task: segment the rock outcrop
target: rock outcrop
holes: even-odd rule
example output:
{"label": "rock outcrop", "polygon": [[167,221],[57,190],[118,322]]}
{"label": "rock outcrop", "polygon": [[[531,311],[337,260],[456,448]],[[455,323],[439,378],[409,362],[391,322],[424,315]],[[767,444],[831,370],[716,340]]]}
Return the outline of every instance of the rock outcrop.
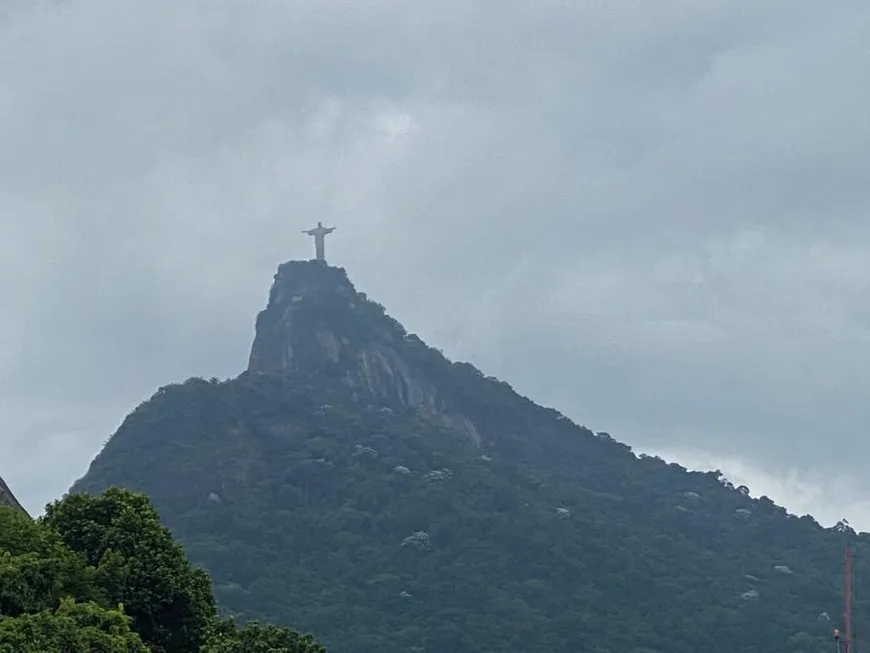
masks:
{"label": "rock outcrop", "polygon": [[342,268],[330,267],[320,260],[308,261],[291,261],[279,266],[270,294],[268,305],[257,317],[256,334],[250,355],[247,371],[253,374],[291,375],[302,370],[332,373],[364,396],[415,409],[433,421],[464,434],[479,445],[481,438],[473,419],[464,413],[452,398],[449,389],[437,383],[438,374],[432,375],[433,367],[450,367],[450,362],[429,348],[415,335],[407,333],[400,323],[387,315],[383,307],[357,291]]}
{"label": "rock outcrop", "polygon": [[9,487],[4,480],[0,477],[0,505],[13,507],[27,513],[24,508],[16,498]]}

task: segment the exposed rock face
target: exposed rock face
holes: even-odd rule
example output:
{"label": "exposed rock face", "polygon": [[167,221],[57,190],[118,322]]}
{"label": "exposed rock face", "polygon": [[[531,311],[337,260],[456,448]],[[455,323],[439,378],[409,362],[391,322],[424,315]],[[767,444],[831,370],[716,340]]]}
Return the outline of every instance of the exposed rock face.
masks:
{"label": "exposed rock face", "polygon": [[413,335],[408,335],[401,324],[386,314],[383,307],[356,291],[343,269],[329,266],[321,261],[292,261],[279,266],[270,294],[268,305],[257,317],[255,337],[247,368],[248,373],[290,375],[299,370],[326,372],[334,374],[363,395],[415,409],[441,425],[463,433],[479,444],[480,436],[472,419],[450,404],[448,391],[433,381],[432,364],[451,365],[448,361]]}
{"label": "exposed rock face", "polygon": [[9,506],[16,508],[26,513],[26,511],[23,507],[17,500],[4,480],[0,477],[0,505]]}

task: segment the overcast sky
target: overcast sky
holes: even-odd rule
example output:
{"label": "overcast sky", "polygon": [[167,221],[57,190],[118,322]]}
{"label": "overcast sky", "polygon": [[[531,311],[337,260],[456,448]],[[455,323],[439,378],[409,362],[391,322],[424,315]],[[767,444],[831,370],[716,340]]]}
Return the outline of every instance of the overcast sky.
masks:
{"label": "overcast sky", "polygon": [[313,255],[302,230],[320,221],[339,228],[326,242],[329,261],[346,268],[355,284],[426,341],[511,383],[517,390],[636,447],[694,466],[716,467],[799,513],[810,511],[827,525],[844,516],[869,531],[870,405],[870,4],[865,0],[251,0],[0,0],[0,364],[0,473],[33,513],[66,490],[129,411],[161,385],[194,376],[234,376],[245,367],[256,313],[263,306],[278,263]]}

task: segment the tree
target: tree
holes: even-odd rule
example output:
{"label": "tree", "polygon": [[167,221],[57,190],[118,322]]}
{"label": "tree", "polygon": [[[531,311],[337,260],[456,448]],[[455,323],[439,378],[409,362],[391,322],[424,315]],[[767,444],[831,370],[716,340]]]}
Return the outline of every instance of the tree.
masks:
{"label": "tree", "polygon": [[244,628],[239,629],[231,622],[222,622],[209,645],[202,649],[202,653],[325,653],[326,649],[314,640],[311,635],[302,635],[297,632],[284,628],[280,628],[270,625],[262,625],[256,622],[250,622]]}
{"label": "tree", "polygon": [[207,633],[216,612],[207,573],[191,566],[181,548],[174,542],[170,533],[160,522],[158,514],[146,497],[120,488],[111,488],[99,496],[75,494],[47,506],[42,522],[56,532],[70,549],[83,555],[87,563],[95,568],[96,579],[105,594],[104,599],[112,604],[123,604],[127,613],[133,618],[135,629],[152,651],[163,653],[187,653],[198,650],[205,642]]}
{"label": "tree", "polygon": [[78,603],[72,598],[64,598],[56,611],[46,610],[32,614],[25,614],[17,617],[0,619],[0,653],[149,653],[147,648],[139,637],[131,628],[131,619],[123,614],[122,609],[106,609],[92,602]]}
{"label": "tree", "polygon": [[148,498],[116,487],[99,496],[73,495],[48,506],[44,517],[36,521],[17,511],[0,506],[0,653],[324,653],[324,649],[310,637],[285,628],[252,624],[240,629],[231,621],[221,621],[216,613],[209,575],[193,567],[158,517]]}
{"label": "tree", "polygon": [[16,617],[22,614],[56,608],[63,596],[76,596],[83,600],[96,599],[98,593],[94,586],[94,570],[87,568],[82,557],[65,546],[58,534],[42,527],[22,512],[5,507],[0,507],[0,615]]}

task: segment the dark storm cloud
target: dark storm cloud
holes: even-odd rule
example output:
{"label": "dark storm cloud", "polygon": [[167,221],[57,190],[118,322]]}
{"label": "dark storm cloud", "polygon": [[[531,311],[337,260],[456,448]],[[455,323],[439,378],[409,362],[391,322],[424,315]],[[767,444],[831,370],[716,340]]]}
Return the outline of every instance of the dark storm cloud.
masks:
{"label": "dark storm cloud", "polygon": [[827,510],[826,478],[849,450],[845,471],[855,474],[866,448],[856,436],[866,418],[864,389],[870,387],[867,297],[870,135],[867,44],[870,9],[861,1],[562,2],[374,0],[364,2],[69,0],[42,4],[9,2],[0,26],[0,267],[5,320],[0,325],[0,434],[9,453],[0,472],[31,510],[64,491],[127,412],[158,386],[193,375],[231,376],[244,367],[255,313],[263,305],[276,263],[311,254],[299,231],[319,219],[340,229],[328,242],[328,256],[410,328],[455,358],[465,358],[595,429],[606,429],[636,446],[704,464],[719,459],[800,509]]}

